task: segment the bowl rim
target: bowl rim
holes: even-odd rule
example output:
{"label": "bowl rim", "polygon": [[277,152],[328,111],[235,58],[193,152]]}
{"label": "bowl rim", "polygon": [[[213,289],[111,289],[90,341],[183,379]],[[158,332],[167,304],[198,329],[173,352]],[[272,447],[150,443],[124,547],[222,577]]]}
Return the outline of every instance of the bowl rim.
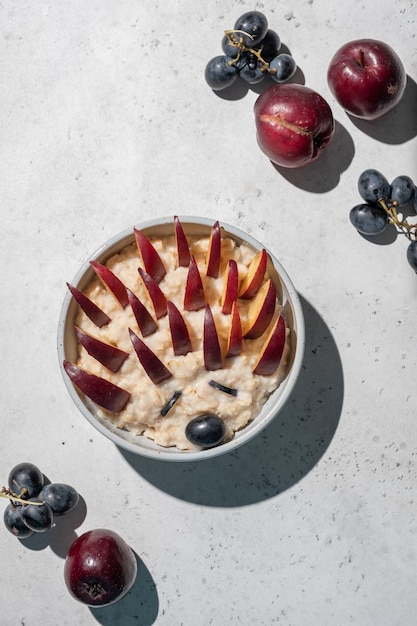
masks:
{"label": "bowl rim", "polygon": [[[245,243],[255,250],[265,249],[269,258],[269,270],[276,273],[282,289],[282,300],[285,292],[285,303],[291,308],[293,338],[296,342],[292,362],[286,377],[275,391],[269,397],[258,414],[251,423],[236,433],[232,440],[213,448],[198,450],[181,450],[174,448],[164,448],[143,435],[133,435],[125,432],[94,414],[95,405],[76,388],[67,375],[63,366],[64,359],[68,359],[66,347],[68,342],[66,334],[68,328],[71,309],[76,310],[77,306],[69,290],[65,294],[59,316],[57,335],[57,353],[61,374],[72,401],[81,413],[94,428],[117,446],[137,455],[157,460],[187,462],[208,459],[223,455],[236,449],[261,433],[278,414],[289,398],[297,381],[302,368],[305,346],[305,321],[300,298],[287,272],[278,259],[270,250],[251,235],[228,223],[218,220],[222,230],[222,236],[229,236],[239,243]],[[146,235],[146,231],[161,227],[174,235],[174,216],[156,218],[139,223],[116,234],[98,247],[82,264],[70,283],[80,289],[84,288],[94,274],[90,261],[95,260],[104,262],[134,240],[134,229],[138,229]],[[207,236],[216,220],[209,218],[190,215],[177,215],[179,220],[185,231],[191,226],[197,230],[201,228],[207,229]],[[141,440],[145,442],[147,446],[139,445],[128,439]]]}

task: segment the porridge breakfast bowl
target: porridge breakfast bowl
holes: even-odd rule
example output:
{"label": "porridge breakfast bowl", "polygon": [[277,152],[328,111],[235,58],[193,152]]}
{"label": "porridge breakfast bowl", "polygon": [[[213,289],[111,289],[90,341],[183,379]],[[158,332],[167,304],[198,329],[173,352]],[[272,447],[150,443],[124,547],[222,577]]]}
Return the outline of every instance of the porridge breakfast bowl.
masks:
{"label": "porridge breakfast bowl", "polygon": [[277,258],[259,242],[236,227],[206,218],[173,216],[145,222],[113,237],[91,256],[68,285],[58,324],[58,358],[64,382],[77,408],[96,429],[118,446],[133,453],[160,460],[191,461],[210,458],[231,451],[256,436],[275,418],[290,396],[302,367],[305,337],[303,312],[299,298],[291,280]]}

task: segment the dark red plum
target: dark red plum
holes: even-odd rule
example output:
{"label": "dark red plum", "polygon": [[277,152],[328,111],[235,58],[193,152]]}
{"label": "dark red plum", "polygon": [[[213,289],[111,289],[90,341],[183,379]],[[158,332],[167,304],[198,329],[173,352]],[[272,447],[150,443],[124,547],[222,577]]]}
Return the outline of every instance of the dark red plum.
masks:
{"label": "dark red plum", "polygon": [[277,84],[265,90],[256,100],[254,109],[258,143],[261,149],[272,162],[280,166],[291,168],[303,166],[316,160],[333,137],[334,131],[334,119],[329,105],[321,95],[306,86],[295,84]]}
{"label": "dark red plum", "polygon": [[378,119],[396,106],[402,98],[406,86],[407,78],[403,64],[396,52],[385,42],[372,39],[359,39],[344,44],[335,54],[331,60],[328,68],[327,79],[329,87],[336,100],[346,112],[356,117],[368,120]]}
{"label": "dark red plum", "polygon": [[95,529],[85,533],[76,539],[70,546],[64,565],[64,579],[69,592],[75,599],[89,606],[104,606],[112,604],[125,596],[132,587],[135,581],[137,572],[137,564],[135,554],[126,542],[116,532],[105,529]]}

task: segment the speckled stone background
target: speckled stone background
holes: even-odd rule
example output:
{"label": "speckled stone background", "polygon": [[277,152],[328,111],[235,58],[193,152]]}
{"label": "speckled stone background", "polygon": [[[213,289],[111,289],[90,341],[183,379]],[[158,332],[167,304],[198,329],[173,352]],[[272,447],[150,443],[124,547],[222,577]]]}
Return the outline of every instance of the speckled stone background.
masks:
{"label": "speckled stone background", "polygon": [[[83,495],[80,508],[49,533],[21,543],[5,530],[0,532],[0,619],[2,626],[120,626],[222,626],[228,624],[248,626],[412,626],[417,620],[417,504],[416,335],[417,279],[405,260],[406,238],[399,236],[371,242],[356,233],[348,221],[349,209],[360,201],[355,184],[362,169],[375,166],[391,180],[400,173],[417,179],[417,80],[416,1],[371,2],[310,0],[295,2],[228,2],[72,0],[0,1],[1,159],[0,333],[1,485],[16,462],[28,460],[38,464],[51,481],[72,483]],[[292,397],[276,420],[251,443],[217,460],[171,466],[130,455],[101,437],[74,408],[61,378],[56,355],[56,325],[66,288],[82,262],[112,235],[153,216],[197,214],[240,226],[275,251],[302,296],[308,338],[303,370]],[[234,91],[231,96],[214,95],[204,82],[205,62],[220,52],[220,38],[242,12],[255,8],[263,11],[300,67],[295,79],[317,90],[329,101],[337,124],[332,144],[317,163],[298,171],[275,169],[257,147],[252,108],[261,87]],[[333,100],[326,82],[327,65],[336,50],[349,39],[364,37],[383,39],[395,48],[405,64],[409,82],[401,105],[380,122],[362,123],[349,118]],[[90,610],[72,599],[64,587],[62,562],[74,536],[97,526],[117,530],[134,548],[140,563],[137,585],[123,601],[107,609]]]}

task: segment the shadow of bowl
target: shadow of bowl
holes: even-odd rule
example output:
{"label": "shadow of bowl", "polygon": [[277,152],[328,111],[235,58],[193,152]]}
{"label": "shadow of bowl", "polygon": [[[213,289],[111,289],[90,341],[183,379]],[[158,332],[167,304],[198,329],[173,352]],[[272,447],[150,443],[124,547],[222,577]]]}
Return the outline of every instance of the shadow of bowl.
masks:
{"label": "shadow of bowl", "polygon": [[342,409],[344,389],[342,365],[337,347],[329,329],[317,312],[305,299],[301,298],[306,327],[306,346],[303,368],[293,392],[285,406],[269,426],[254,439],[232,452],[200,463],[196,462],[170,464],[138,456],[119,448],[120,453],[140,475],[157,488],[177,498],[200,505],[218,507],[236,507],[250,505],[273,497],[286,490],[306,476],[318,462],[330,444],[338,425]]}
{"label": "shadow of bowl", "polygon": [[35,533],[27,539],[20,540],[25,547],[31,550],[36,551],[44,550],[49,547],[55,554],[64,559],[68,552],[70,545],[77,539],[76,529],[80,527],[86,518],[87,512],[87,508],[85,500],[80,493],[78,505],[72,510],[62,515],[55,516],[53,526],[45,532],[39,533]]}

